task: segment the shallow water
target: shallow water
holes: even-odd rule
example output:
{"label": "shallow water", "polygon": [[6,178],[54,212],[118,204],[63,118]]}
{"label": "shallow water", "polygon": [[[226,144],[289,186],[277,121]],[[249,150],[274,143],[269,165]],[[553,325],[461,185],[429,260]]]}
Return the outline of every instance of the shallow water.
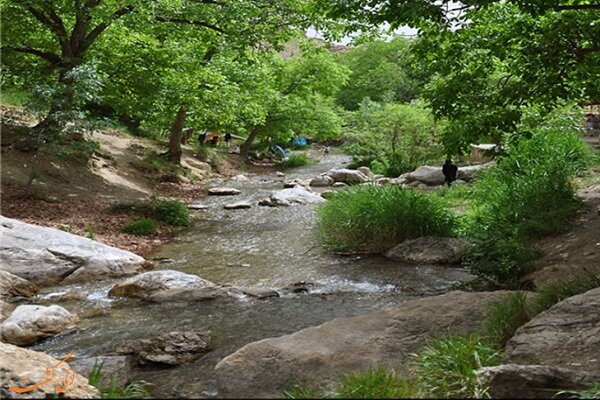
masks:
{"label": "shallow water", "polygon": [[[243,191],[239,196],[209,197],[196,201],[208,206],[208,210],[194,211],[193,223],[170,243],[159,248],[151,257],[172,259],[171,263],[158,265],[156,269],[174,269],[198,275],[217,284],[277,289],[283,297],[264,300],[247,299],[186,303],[151,304],[129,299],[109,299],[106,294],[116,281],[111,281],[62,287],[60,291],[47,289],[39,300],[51,304],[54,296],[62,292],[75,291],[85,297],[85,301],[75,300],[59,303],[71,311],[79,314],[82,319],[79,331],[49,339],[33,347],[59,357],[72,350],[80,357],[102,354],[121,341],[152,336],[175,330],[191,330],[210,331],[214,350],[191,364],[172,368],[139,370],[136,377],[153,383],[152,395],[164,397],[218,397],[213,368],[219,360],[250,342],[289,333],[336,318],[357,315],[379,307],[390,306],[410,299],[444,292],[455,282],[469,279],[470,275],[462,269],[439,266],[407,266],[379,257],[344,257],[328,254],[319,247],[315,232],[316,220],[314,206],[300,205],[273,208],[256,206],[259,200],[282,188],[282,181],[297,178],[309,179],[333,167],[340,167],[350,159],[342,154],[330,154],[314,164],[296,169],[284,178],[272,174],[252,177],[245,182],[215,180],[209,185],[235,187]],[[281,288],[302,281],[314,284],[308,293],[294,294]],[[251,209],[225,210],[222,205],[248,199],[253,205]]]}

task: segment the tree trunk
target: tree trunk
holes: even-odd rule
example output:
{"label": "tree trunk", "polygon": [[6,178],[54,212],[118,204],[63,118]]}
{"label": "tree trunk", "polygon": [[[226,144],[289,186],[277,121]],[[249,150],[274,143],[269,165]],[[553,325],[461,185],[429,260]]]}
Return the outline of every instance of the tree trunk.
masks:
{"label": "tree trunk", "polygon": [[259,126],[255,126],[257,127],[252,128],[245,142],[241,145],[240,150],[240,155],[243,160],[246,160],[248,155],[249,150],[253,142],[260,132],[261,131],[261,127]]}
{"label": "tree trunk", "polygon": [[185,122],[186,114],[187,109],[183,106],[181,106],[178,111],[175,119],[172,126],[170,134],[169,149],[167,154],[169,161],[177,165],[180,165],[182,151],[181,146],[181,140],[183,127]]}

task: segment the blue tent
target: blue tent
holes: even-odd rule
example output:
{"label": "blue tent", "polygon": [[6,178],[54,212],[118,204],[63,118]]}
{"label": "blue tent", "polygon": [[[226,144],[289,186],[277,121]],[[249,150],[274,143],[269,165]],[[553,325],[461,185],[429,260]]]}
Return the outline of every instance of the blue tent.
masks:
{"label": "blue tent", "polygon": [[293,140],[292,141],[292,145],[301,146],[307,146],[308,144],[306,137],[302,136],[291,139]]}

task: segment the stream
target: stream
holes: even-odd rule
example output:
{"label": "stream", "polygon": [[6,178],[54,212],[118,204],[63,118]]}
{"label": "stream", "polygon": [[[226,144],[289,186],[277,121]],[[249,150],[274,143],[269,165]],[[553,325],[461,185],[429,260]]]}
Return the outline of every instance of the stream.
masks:
{"label": "stream", "polygon": [[[148,303],[133,299],[109,298],[107,293],[117,280],[63,286],[44,290],[40,296],[40,303],[52,304],[55,297],[67,292],[75,292],[86,298],[59,302],[64,307],[81,317],[80,329],[44,341],[31,348],[60,358],[70,351],[81,357],[105,354],[120,341],[149,337],[175,330],[210,331],[213,350],[193,363],[176,367],[161,368],[155,367],[136,370],[136,377],[153,384],[149,391],[156,397],[218,398],[214,369],[217,362],[246,344],[261,339],[290,333],[340,317],[352,316],[412,299],[444,292],[455,282],[468,280],[472,276],[459,267],[403,265],[377,256],[344,257],[329,254],[320,248],[315,232],[316,220],[314,205],[295,205],[288,207],[258,207],[258,201],[283,188],[282,180],[309,179],[334,167],[341,167],[349,161],[349,157],[334,151],[326,157],[314,151],[311,156],[320,159],[316,163],[286,172],[286,177],[279,177],[273,172],[250,176],[248,181],[212,180],[207,187],[225,186],[238,188],[243,193],[236,196],[209,196],[196,201],[209,207],[205,210],[193,211],[193,222],[171,242],[158,248],[149,258],[173,260],[168,263],[157,264],[155,269],[173,269],[196,275],[222,285],[277,289],[283,296],[264,300],[234,299],[187,303]],[[292,293],[280,289],[296,282],[309,282],[313,284],[308,293]],[[246,200],[253,204],[252,209],[224,210],[223,204]]]}

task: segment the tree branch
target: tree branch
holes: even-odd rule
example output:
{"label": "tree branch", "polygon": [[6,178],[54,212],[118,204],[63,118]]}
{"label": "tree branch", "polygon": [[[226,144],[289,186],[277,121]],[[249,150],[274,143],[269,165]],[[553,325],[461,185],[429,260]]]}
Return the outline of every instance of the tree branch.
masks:
{"label": "tree branch", "polygon": [[178,23],[204,27],[213,30],[222,34],[226,32],[224,30],[212,24],[207,23],[202,21],[191,20],[187,20],[182,18],[175,18],[156,16],[155,19],[160,22]]}
{"label": "tree branch", "polygon": [[43,51],[29,47],[20,47],[8,46],[4,46],[0,49],[5,50],[11,50],[17,52],[35,55],[49,62],[53,67],[57,66],[61,63],[61,58],[56,54],[49,52]]}
{"label": "tree branch", "polygon": [[89,48],[101,33],[109,27],[111,23],[125,15],[130,13],[134,11],[135,7],[133,5],[129,5],[114,12],[112,16],[108,19],[104,21],[99,24],[86,36],[82,46],[78,51],[82,54]]}

